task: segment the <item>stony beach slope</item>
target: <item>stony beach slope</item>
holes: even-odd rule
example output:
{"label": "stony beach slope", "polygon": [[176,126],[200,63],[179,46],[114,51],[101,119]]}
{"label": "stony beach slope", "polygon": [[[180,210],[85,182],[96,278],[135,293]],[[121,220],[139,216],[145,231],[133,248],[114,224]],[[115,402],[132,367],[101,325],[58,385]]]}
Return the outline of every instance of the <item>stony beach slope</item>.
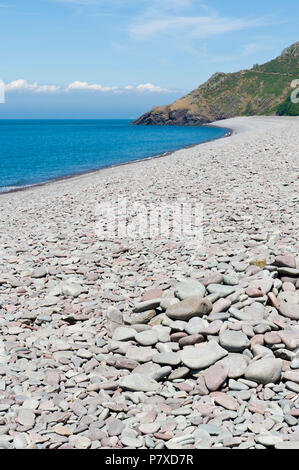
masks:
{"label": "stony beach slope", "polygon": [[[201,449],[206,448],[299,448],[299,301],[298,174],[299,118],[251,117],[233,119],[214,124],[233,129],[233,136],[178,151],[167,156],[108,169],[0,196],[1,209],[0,336],[0,448],[20,449],[95,448]],[[96,233],[98,204],[109,201],[117,195],[133,203],[170,204],[179,197],[192,198],[203,205],[203,245],[193,248],[179,239],[109,239]]]}

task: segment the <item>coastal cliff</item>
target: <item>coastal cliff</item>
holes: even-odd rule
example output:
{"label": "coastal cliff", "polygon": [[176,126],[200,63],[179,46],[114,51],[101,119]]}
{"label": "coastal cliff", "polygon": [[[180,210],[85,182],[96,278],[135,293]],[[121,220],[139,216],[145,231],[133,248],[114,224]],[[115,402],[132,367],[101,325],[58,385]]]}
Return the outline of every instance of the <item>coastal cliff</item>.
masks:
{"label": "coastal cliff", "polygon": [[299,79],[299,41],[285,49],[280,56],[262,65],[255,65],[249,70],[244,70],[234,73],[216,73],[206,82],[182,98],[169,105],[157,107],[139,117],[133,124],[140,125],[198,125],[224,119],[240,116],[265,115],[299,115],[299,103],[295,104],[291,102],[290,97],[293,90],[291,84],[293,80]]}

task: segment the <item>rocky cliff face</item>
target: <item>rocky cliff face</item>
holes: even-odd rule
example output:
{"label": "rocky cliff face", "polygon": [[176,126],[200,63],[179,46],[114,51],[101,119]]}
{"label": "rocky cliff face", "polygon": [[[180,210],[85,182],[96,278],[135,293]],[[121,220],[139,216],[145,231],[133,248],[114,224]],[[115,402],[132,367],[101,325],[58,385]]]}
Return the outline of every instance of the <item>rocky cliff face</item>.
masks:
{"label": "rocky cliff face", "polygon": [[[198,125],[215,121],[243,115],[247,116],[254,115],[272,115],[277,113],[279,107],[289,98],[291,91],[291,82],[295,79],[299,79],[299,41],[284,50],[280,56],[273,60],[262,65],[254,65],[252,69],[229,74],[221,73],[216,73],[205,83],[184,97],[167,106],[156,107],[136,120],[132,124],[147,125]],[[292,115],[299,115],[299,104],[293,106]]]}

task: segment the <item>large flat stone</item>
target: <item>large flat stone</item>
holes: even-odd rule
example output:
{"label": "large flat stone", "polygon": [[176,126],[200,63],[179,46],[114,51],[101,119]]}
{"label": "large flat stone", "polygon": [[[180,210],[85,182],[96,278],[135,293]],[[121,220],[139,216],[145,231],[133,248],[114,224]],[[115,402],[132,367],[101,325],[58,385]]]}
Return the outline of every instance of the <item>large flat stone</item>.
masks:
{"label": "large flat stone", "polygon": [[185,347],[180,353],[182,362],[185,366],[191,369],[203,369],[207,368],[219,360],[229,354],[225,349],[223,349],[216,341],[212,340],[207,343],[199,344],[198,347],[190,346]]}
{"label": "large flat stone", "polygon": [[263,358],[261,359],[250,363],[246,369],[244,374],[246,379],[254,381],[260,384],[275,383],[280,379],[281,375],[282,367],[282,363],[281,359],[267,358]]}
{"label": "large flat stone", "polygon": [[177,304],[170,306],[166,311],[166,315],[170,318],[174,320],[180,320],[187,321],[193,317],[201,317],[210,313],[213,307],[211,302],[207,299],[204,299],[200,297],[191,297],[182,301]]}
{"label": "large flat stone", "polygon": [[200,282],[195,280],[190,279],[179,283],[175,288],[174,295],[180,299],[180,300],[184,300],[191,297],[203,297],[205,293],[206,290],[204,285]]}
{"label": "large flat stone", "polygon": [[225,330],[219,334],[219,344],[225,349],[230,352],[242,352],[242,351],[250,346],[250,343],[246,335],[241,331],[227,330]]}
{"label": "large flat stone", "polygon": [[159,385],[154,379],[150,378],[143,374],[131,374],[121,378],[118,383],[120,387],[126,390],[132,391],[149,392],[155,392],[159,389]]}

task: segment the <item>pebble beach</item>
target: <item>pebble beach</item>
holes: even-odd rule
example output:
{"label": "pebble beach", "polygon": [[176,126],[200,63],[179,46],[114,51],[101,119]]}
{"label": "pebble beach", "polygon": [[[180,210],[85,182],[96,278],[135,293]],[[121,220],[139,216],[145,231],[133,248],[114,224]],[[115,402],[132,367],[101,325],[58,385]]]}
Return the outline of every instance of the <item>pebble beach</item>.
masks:
{"label": "pebble beach", "polygon": [[[0,449],[7,449],[272,449],[299,449],[299,284],[298,195],[299,117],[239,117],[213,124],[231,130],[231,136],[176,151],[165,156],[114,167],[0,195]],[[197,200],[203,207],[202,242],[198,247],[190,246],[180,239],[147,238],[117,239],[97,233],[98,205],[111,201],[117,195],[132,204],[170,204],[178,198]]]}

